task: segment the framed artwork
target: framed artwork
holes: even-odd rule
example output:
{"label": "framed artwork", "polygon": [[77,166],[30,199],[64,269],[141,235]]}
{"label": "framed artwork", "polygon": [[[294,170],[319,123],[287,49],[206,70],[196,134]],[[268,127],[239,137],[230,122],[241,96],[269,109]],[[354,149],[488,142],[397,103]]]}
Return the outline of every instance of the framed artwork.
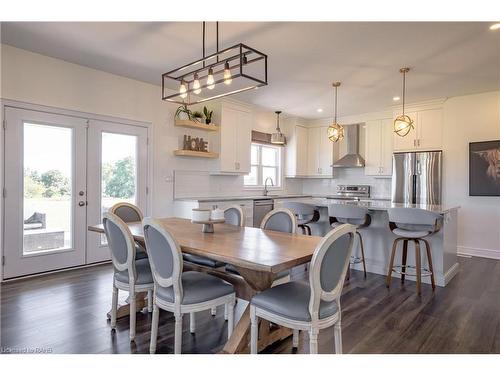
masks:
{"label": "framed artwork", "polygon": [[500,196],[500,140],[476,142],[469,143],[469,196]]}

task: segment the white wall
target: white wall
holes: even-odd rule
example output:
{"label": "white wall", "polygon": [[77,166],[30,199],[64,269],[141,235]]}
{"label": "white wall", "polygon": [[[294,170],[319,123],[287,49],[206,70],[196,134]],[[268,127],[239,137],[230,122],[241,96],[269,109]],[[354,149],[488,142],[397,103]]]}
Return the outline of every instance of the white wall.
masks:
{"label": "white wall", "polygon": [[461,206],[458,217],[459,251],[467,254],[494,257],[500,260],[500,197],[468,197],[468,142],[492,140],[500,140],[500,91],[487,93],[450,98],[444,103],[443,162],[443,200],[445,205],[457,205]]}
{"label": "white wall", "polygon": [[[173,127],[174,114],[177,106],[161,100],[161,87],[77,65],[6,45],[2,45],[2,98],[72,110],[153,123],[151,138],[153,157],[152,216],[167,216],[172,214],[173,183],[172,178],[174,170],[207,171],[215,169],[217,160],[174,157],[171,152],[180,146],[182,135],[186,133],[185,129]],[[275,127],[275,116],[273,112],[253,107],[255,115],[255,130],[271,132]],[[215,184],[221,187],[220,195],[239,195],[243,193],[243,178],[234,176],[221,178],[231,183]],[[205,185],[200,185],[198,195],[210,190]],[[210,179],[217,182],[218,176]]]}

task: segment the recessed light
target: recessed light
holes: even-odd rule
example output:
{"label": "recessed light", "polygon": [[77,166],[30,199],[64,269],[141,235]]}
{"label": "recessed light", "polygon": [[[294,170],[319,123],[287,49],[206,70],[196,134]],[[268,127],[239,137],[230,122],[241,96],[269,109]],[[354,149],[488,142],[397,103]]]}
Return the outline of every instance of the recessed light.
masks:
{"label": "recessed light", "polygon": [[318,108],[317,111],[318,113],[322,113],[323,111],[323,109],[322,108]]}
{"label": "recessed light", "polygon": [[398,96],[394,96],[393,99],[393,101],[399,101],[400,99],[400,97]]}
{"label": "recessed light", "polygon": [[496,30],[500,29],[500,23],[494,23],[496,24],[492,24],[489,28],[491,30]]}

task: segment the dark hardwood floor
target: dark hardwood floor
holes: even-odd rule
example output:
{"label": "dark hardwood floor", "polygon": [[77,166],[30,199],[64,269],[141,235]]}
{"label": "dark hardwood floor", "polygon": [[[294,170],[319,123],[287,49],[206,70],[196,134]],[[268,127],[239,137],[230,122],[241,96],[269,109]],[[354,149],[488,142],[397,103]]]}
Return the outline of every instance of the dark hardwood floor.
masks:
{"label": "dark hardwood floor", "polygon": [[[394,279],[390,290],[386,289],[384,276],[369,274],[365,280],[361,272],[351,271],[351,281],[345,283],[342,300],[343,343],[344,353],[500,353],[500,261],[477,258],[459,258],[460,272],[446,288],[437,288],[433,294],[429,285],[424,285],[421,298],[416,295],[414,281],[401,286],[399,279]],[[70,271],[2,284],[1,289],[1,352],[24,351],[63,353],[149,353],[151,313],[137,313],[137,341],[130,344],[128,336],[128,318],[118,319],[116,332],[111,331],[106,315],[111,303],[112,269],[110,264]],[[184,318],[183,353],[214,353],[219,351],[226,341],[227,329],[223,316],[223,308],[219,308],[216,317],[212,317],[208,311],[197,314],[197,333],[189,334],[189,316]],[[172,353],[174,323],[172,314],[161,311],[157,353]],[[333,329],[321,331],[319,339],[321,353],[333,353]],[[269,353],[292,353],[291,338],[267,348]],[[299,353],[309,352],[307,333],[301,333]],[[240,300],[237,305],[237,317],[242,311],[246,302]],[[120,293],[123,300],[127,293]]]}

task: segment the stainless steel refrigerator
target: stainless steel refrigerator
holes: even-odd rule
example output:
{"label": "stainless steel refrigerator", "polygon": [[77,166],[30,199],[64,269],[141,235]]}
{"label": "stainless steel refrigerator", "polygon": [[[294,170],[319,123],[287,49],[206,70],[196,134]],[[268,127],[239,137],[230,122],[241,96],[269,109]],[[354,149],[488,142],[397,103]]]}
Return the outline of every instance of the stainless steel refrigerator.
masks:
{"label": "stainless steel refrigerator", "polygon": [[433,205],[437,205],[441,204],[442,183],[442,151],[433,151],[429,152],[417,152],[393,153],[392,197],[392,203],[407,203]]}

